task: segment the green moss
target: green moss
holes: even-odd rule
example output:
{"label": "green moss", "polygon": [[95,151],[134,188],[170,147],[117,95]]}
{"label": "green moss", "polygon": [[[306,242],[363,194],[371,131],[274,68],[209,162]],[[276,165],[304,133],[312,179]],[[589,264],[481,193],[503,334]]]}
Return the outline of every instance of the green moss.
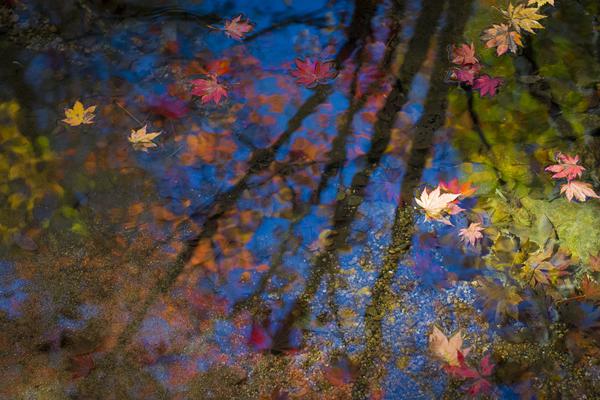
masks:
{"label": "green moss", "polygon": [[591,200],[584,203],[569,202],[565,199],[561,198],[553,201],[535,200],[527,197],[520,199],[524,207],[536,217],[536,221],[543,221],[545,217],[550,220],[558,235],[561,246],[572,252],[572,254],[579,257],[583,260],[587,260],[589,254],[596,254],[600,249],[600,206],[597,201]]}

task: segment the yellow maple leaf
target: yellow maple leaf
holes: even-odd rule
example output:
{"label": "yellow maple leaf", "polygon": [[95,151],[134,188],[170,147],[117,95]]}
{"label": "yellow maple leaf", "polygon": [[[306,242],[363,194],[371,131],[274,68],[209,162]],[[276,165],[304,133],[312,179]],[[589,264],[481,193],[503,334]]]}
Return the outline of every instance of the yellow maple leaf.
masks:
{"label": "yellow maple leaf", "polygon": [[528,7],[523,4],[519,4],[514,6],[510,2],[507,10],[501,10],[504,16],[508,19],[510,23],[519,33],[521,29],[531,33],[535,33],[533,29],[541,29],[545,28],[537,21],[547,17],[537,13],[539,7]]}
{"label": "yellow maple leaf", "polygon": [[152,140],[159,136],[163,132],[147,132],[147,125],[144,125],[143,127],[137,130],[132,129],[128,139],[133,145],[136,150],[141,150],[147,152],[148,148],[156,147],[157,145]]}
{"label": "yellow maple leaf", "polygon": [[545,4],[549,4],[553,6],[554,6],[554,0],[529,0],[527,5],[530,6],[535,5],[533,4],[537,5],[538,8],[544,6]]}
{"label": "yellow maple leaf", "polygon": [[78,126],[82,124],[92,124],[95,116],[94,113],[96,106],[91,106],[85,109],[83,105],[79,100],[74,103],[73,108],[69,108],[65,109],[65,114],[66,118],[62,121],[71,126]]}

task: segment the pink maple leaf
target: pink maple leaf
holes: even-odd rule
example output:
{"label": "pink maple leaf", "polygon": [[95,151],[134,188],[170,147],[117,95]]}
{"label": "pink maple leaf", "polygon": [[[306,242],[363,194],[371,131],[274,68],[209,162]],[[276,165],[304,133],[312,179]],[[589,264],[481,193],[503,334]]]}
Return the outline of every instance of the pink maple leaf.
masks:
{"label": "pink maple leaf", "polygon": [[483,75],[475,80],[473,87],[475,90],[479,90],[481,96],[489,95],[491,97],[495,96],[499,87],[500,87],[503,81],[499,78],[493,78],[488,75]]}
{"label": "pink maple leaf", "polygon": [[463,83],[470,85],[473,85],[475,79],[479,73],[481,69],[481,64],[471,64],[469,65],[465,65],[458,68],[452,68],[450,75],[450,79]]}
{"label": "pink maple leaf", "polygon": [[477,241],[483,238],[482,230],[485,228],[481,227],[481,223],[471,223],[467,228],[463,228],[459,230],[459,235],[464,243],[467,243],[474,247]]}
{"label": "pink maple leaf", "polygon": [[578,154],[573,157],[562,153],[558,153],[556,158],[560,163],[546,167],[545,171],[555,173],[552,177],[554,179],[558,179],[565,178],[570,181],[578,177],[581,177],[585,168],[579,165],[578,166],[579,158]]}
{"label": "pink maple leaf", "polygon": [[226,98],[228,96],[227,89],[223,85],[219,83],[216,75],[210,75],[208,79],[197,79],[192,81],[193,88],[192,89],[192,94],[200,97],[203,104],[207,103],[212,100],[215,104],[219,104],[222,98]]}
{"label": "pink maple leaf", "polygon": [[600,198],[593,189],[591,184],[579,181],[572,180],[561,186],[560,192],[566,195],[568,201],[571,202],[574,196],[578,200],[584,202],[588,198]]}
{"label": "pink maple leaf", "polygon": [[244,22],[242,19],[242,14],[230,20],[226,21],[223,29],[228,37],[232,38],[236,40],[242,40],[246,34],[253,30],[253,26],[247,18]]}
{"label": "pink maple leaf", "polygon": [[329,61],[325,62],[317,61],[312,61],[309,57],[304,60],[296,59],[295,63],[297,68],[291,72],[291,75],[297,78],[296,82],[309,88],[315,87],[316,85],[324,83],[328,80],[337,77],[337,71],[335,70],[334,63]]}
{"label": "pink maple leaf", "polygon": [[463,44],[457,47],[453,45],[451,51],[451,62],[455,64],[460,65],[478,64],[479,60],[475,56],[475,48],[472,42],[471,45]]}

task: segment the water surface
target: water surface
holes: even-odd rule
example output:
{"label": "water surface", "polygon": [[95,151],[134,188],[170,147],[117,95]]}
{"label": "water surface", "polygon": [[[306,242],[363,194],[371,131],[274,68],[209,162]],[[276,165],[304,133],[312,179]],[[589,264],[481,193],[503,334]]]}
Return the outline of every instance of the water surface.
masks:
{"label": "water surface", "polygon": [[[507,4],[488,0],[74,1],[8,0],[0,8],[0,397],[8,399],[455,399],[475,397],[513,399],[599,399],[600,206],[597,198],[569,202],[544,167],[556,163],[557,152],[579,156],[586,171],[577,179],[600,192],[600,50],[598,4],[590,0],[563,0],[543,7],[543,28],[523,35],[523,48],[500,57],[479,39],[483,30],[504,20],[496,8]],[[452,80],[449,46],[474,42],[483,72],[504,81],[493,98]],[[457,198],[463,211],[449,217],[451,225],[427,217],[414,198],[454,179],[477,190]],[[460,330],[466,365],[479,376],[454,371],[429,343],[434,326],[448,337]],[[308,89],[295,80],[295,58],[328,61],[338,74]],[[229,93],[217,104],[192,94],[194,79],[208,79],[214,73]],[[94,123],[71,126],[61,120],[77,100],[96,108]],[[241,14],[255,25],[242,41],[226,36],[222,24]],[[147,126],[149,132],[162,132],[146,150],[127,141],[131,131]],[[470,245],[458,233],[473,223],[481,223],[483,238]],[[486,374],[481,360],[487,357],[494,370]]]}

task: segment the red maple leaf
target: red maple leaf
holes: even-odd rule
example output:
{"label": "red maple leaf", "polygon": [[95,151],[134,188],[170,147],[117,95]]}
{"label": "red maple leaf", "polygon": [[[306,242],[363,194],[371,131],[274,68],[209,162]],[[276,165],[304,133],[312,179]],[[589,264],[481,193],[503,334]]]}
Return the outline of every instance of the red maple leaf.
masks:
{"label": "red maple leaf", "polygon": [[219,83],[216,75],[211,75],[206,79],[196,79],[191,82],[193,86],[192,90],[192,94],[200,97],[203,104],[207,103],[212,100],[218,105],[222,98],[226,98],[228,96],[227,89],[223,85]]}
{"label": "red maple leaf", "polygon": [[585,168],[579,165],[578,166],[579,158],[578,154],[573,157],[562,153],[558,153],[556,157],[559,163],[546,167],[545,171],[555,173],[552,177],[554,179],[558,179],[565,178],[569,181],[578,177],[581,177]]}
{"label": "red maple leaf", "polygon": [[453,45],[451,51],[451,62],[455,64],[463,66],[463,65],[478,64],[479,60],[475,56],[475,48],[472,42],[471,45],[463,44],[458,47]]}
{"label": "red maple leaf", "polygon": [[311,88],[319,84],[325,83],[327,80],[335,78],[337,75],[337,71],[335,70],[334,63],[329,61],[325,62],[317,61],[312,61],[309,57],[304,60],[296,59],[296,69],[291,72],[291,75],[297,78],[297,83],[301,85]]}
{"label": "red maple leaf", "polygon": [[439,183],[440,187],[445,191],[450,193],[459,194],[465,197],[471,196],[477,191],[477,187],[472,186],[469,180],[461,184],[457,178],[455,178],[447,182],[440,180]]}
{"label": "red maple leaf", "polygon": [[253,26],[247,18],[244,22],[242,19],[242,14],[230,20],[226,21],[223,29],[228,37],[232,38],[236,40],[242,40],[246,34],[253,30]]}
{"label": "red maple leaf", "polygon": [[445,368],[450,375],[458,379],[474,379],[468,385],[467,392],[469,395],[476,396],[480,394],[487,393],[492,390],[492,385],[486,377],[490,377],[495,366],[491,363],[489,354],[482,358],[478,370],[467,365],[463,353],[457,351],[458,366],[448,365]]}
{"label": "red maple leaf", "polygon": [[498,78],[493,78],[488,75],[483,75],[475,80],[473,87],[475,90],[479,90],[481,96],[485,96],[488,95],[492,97],[496,95],[498,89],[502,83],[502,79]]}
{"label": "red maple leaf", "polygon": [[475,369],[467,365],[465,361],[464,354],[458,349],[457,354],[458,365],[447,365],[445,368],[448,374],[456,378],[461,379],[468,379],[479,378],[480,376],[479,372]]}

